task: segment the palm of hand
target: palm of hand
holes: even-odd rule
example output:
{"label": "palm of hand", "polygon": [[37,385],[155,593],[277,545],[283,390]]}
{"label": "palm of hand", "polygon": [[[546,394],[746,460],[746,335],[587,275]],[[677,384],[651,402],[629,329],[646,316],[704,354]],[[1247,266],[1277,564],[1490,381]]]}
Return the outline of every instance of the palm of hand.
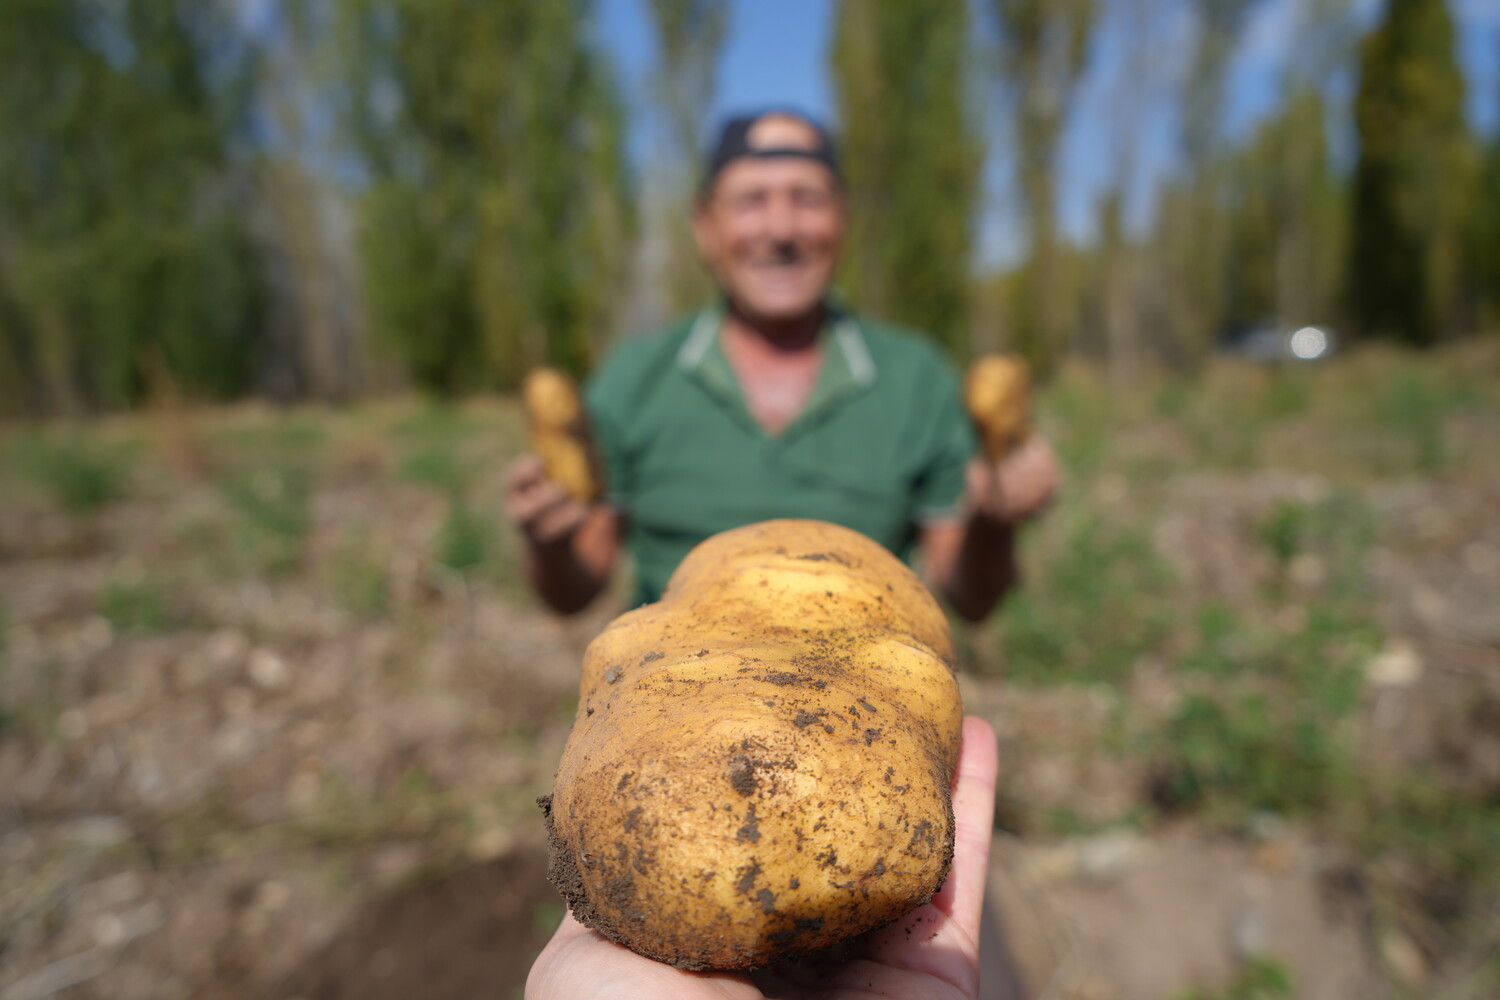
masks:
{"label": "palm of hand", "polygon": [[994,733],[987,723],[973,717],[966,719],[954,791],[956,827],[954,862],[947,882],[931,901],[894,923],[853,941],[840,953],[748,973],[686,972],[642,957],[588,929],[568,915],[532,969],[525,992],[529,1000],[585,1000],[591,998],[618,1000],[832,1000],[877,996],[932,1000],[962,1000],[975,997],[978,987],[978,939],[991,833],[997,764]]}

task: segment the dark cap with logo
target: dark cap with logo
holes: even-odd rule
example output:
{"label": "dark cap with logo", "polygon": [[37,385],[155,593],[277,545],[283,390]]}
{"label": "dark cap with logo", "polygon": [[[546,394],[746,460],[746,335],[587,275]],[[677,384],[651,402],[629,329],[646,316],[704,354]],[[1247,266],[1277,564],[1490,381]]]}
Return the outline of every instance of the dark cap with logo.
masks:
{"label": "dark cap with logo", "polygon": [[700,189],[705,193],[710,190],[719,173],[731,162],[744,157],[763,159],[790,157],[810,159],[821,163],[830,170],[836,181],[843,181],[832,139],[822,125],[802,113],[784,109],[770,109],[751,114],[732,117],[724,123],[716,143],[709,152]]}

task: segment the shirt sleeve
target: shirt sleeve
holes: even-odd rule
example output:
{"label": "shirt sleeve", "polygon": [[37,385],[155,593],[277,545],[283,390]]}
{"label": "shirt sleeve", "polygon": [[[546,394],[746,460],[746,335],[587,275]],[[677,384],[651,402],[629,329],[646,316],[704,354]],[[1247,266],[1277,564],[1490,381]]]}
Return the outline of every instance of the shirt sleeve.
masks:
{"label": "shirt sleeve", "polygon": [[917,524],[923,524],[958,516],[965,488],[967,464],[978,448],[975,433],[962,404],[957,375],[946,360],[933,357],[930,379],[932,386],[926,409],[931,421],[926,433],[927,459],[916,481],[913,500]]}

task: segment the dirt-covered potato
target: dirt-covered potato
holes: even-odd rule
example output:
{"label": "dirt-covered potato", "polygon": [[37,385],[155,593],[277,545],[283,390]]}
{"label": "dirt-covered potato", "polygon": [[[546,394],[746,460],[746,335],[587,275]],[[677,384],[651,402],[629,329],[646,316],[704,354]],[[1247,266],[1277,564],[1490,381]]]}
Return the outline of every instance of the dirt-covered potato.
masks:
{"label": "dirt-covered potato", "polygon": [[954,842],[950,788],[963,716],[945,614],[915,575],[884,548],[854,531],[818,521],[764,522],[718,535],[695,547],[673,576],[661,601],[618,617],[586,650],[576,719],[546,809],[552,845],[551,875],[578,920],[644,955],[688,969],[748,968],[819,949],[889,922],[928,900],[945,878]]}
{"label": "dirt-covered potato", "polygon": [[532,448],[542,460],[547,476],[580,500],[592,501],[602,493],[598,464],[588,431],[586,413],[575,381],[563,371],[541,367],[529,373],[522,386],[523,405],[529,421]]}
{"label": "dirt-covered potato", "polygon": [[964,383],[965,406],[981,437],[985,455],[992,461],[1000,460],[1029,436],[1030,380],[1029,370],[1024,360],[1014,355],[988,355],[976,359],[969,368]]}

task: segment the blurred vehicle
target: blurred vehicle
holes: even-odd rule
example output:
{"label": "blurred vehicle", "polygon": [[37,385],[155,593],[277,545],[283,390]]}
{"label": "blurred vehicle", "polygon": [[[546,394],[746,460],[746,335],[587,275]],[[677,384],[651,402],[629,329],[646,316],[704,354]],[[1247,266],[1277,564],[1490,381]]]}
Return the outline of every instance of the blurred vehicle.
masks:
{"label": "blurred vehicle", "polygon": [[1220,352],[1267,364],[1296,363],[1322,360],[1332,355],[1338,348],[1338,337],[1331,327],[1320,325],[1291,326],[1273,323],[1235,324],[1224,328],[1217,341]]}

